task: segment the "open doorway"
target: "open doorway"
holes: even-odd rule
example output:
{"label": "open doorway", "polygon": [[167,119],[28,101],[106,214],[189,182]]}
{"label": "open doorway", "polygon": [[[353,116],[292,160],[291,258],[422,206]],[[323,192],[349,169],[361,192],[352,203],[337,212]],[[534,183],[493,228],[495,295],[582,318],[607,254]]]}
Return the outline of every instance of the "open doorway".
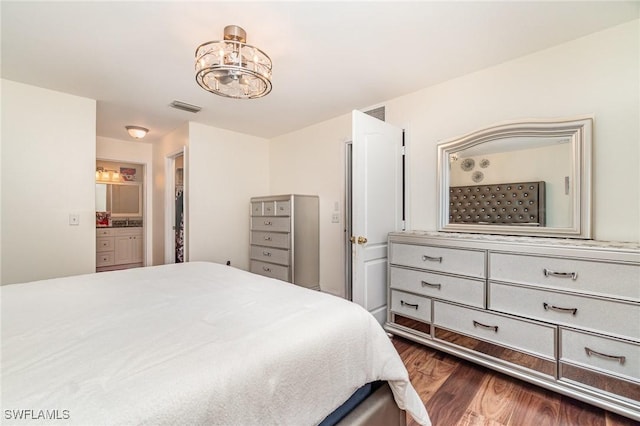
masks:
{"label": "open doorway", "polygon": [[186,242],[187,236],[186,192],[185,171],[185,162],[184,149],[174,153],[166,158],[166,181],[165,206],[165,263],[182,263],[187,261],[187,246]]}

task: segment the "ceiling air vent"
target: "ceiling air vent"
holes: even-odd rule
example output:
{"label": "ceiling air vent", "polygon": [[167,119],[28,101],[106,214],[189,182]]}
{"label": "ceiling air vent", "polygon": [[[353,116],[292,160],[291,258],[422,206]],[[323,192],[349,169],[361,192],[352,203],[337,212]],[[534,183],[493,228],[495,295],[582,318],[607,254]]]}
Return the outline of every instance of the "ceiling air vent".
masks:
{"label": "ceiling air vent", "polygon": [[170,105],[171,107],[185,111],[193,113],[195,113],[199,112],[202,108],[198,106],[185,103],[180,101],[174,100]]}
{"label": "ceiling air vent", "polygon": [[364,111],[364,113],[376,118],[382,121],[385,121],[385,108],[386,107],[382,106],[368,111]]}

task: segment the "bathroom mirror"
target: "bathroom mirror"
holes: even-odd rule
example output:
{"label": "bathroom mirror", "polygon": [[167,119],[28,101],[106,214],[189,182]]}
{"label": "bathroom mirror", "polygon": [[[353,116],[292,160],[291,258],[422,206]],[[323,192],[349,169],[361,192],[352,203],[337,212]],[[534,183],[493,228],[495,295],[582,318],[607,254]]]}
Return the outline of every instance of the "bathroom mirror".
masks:
{"label": "bathroom mirror", "polygon": [[142,188],[140,184],[136,183],[127,184],[107,183],[96,183],[96,211],[111,211],[111,217],[127,217],[142,216]]}
{"label": "bathroom mirror", "polygon": [[438,231],[538,236],[591,239],[591,155],[593,116],[568,119],[515,121],[492,126],[438,144]]}

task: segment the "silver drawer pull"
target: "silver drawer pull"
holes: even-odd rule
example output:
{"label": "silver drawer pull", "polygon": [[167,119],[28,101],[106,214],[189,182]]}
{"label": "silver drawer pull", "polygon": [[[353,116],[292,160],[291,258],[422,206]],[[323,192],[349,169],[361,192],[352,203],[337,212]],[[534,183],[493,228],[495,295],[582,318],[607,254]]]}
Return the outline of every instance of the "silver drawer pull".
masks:
{"label": "silver drawer pull", "polygon": [[492,330],[497,333],[498,331],[498,326],[491,326],[483,324],[474,320],[473,319],[473,323],[474,327],[479,327]]}
{"label": "silver drawer pull", "polygon": [[423,261],[436,261],[441,263],[443,258],[441,257],[433,257],[425,255],[423,255],[422,258]]}
{"label": "silver drawer pull", "polygon": [[406,306],[414,308],[417,310],[419,305],[417,304],[413,304],[405,302],[402,299],[401,301],[401,306]]}
{"label": "silver drawer pull", "polygon": [[577,272],[557,272],[544,268],[544,273],[545,277],[547,277],[552,276],[562,278],[571,278],[572,280],[576,280],[578,276]]}
{"label": "silver drawer pull", "polygon": [[267,272],[271,272],[271,269],[269,267],[263,266],[263,271]]}
{"label": "silver drawer pull", "polygon": [[264,239],[266,241],[270,241],[273,239],[269,236],[265,236]]}
{"label": "silver drawer pull", "polygon": [[437,284],[431,283],[425,281],[421,281],[422,286],[425,287],[429,287],[439,289],[437,290],[441,289],[441,284]]}
{"label": "silver drawer pull", "polygon": [[625,363],[626,359],[626,357],[624,356],[620,356],[610,355],[598,352],[591,349],[587,347],[584,347],[585,351],[588,357],[589,356],[595,355],[604,358],[613,360],[617,360],[621,365]]}
{"label": "silver drawer pull", "polygon": [[543,306],[545,310],[545,311],[552,310],[559,312],[566,313],[570,313],[575,316],[577,313],[578,308],[566,308],[558,307],[551,305],[550,305],[545,302],[543,302]]}
{"label": "silver drawer pull", "polygon": [[262,253],[265,257],[266,256],[270,257],[271,255],[271,253],[267,251],[263,251]]}
{"label": "silver drawer pull", "polygon": [[264,225],[272,225],[272,222],[270,221],[265,220],[264,223]]}

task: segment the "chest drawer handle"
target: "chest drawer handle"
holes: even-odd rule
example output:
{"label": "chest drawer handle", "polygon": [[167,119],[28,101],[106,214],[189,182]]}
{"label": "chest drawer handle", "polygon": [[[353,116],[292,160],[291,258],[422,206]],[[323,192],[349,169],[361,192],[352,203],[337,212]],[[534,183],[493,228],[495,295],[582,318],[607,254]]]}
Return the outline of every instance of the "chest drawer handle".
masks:
{"label": "chest drawer handle", "polygon": [[263,266],[263,271],[267,272],[271,272],[271,269],[269,267]]}
{"label": "chest drawer handle", "polygon": [[577,272],[557,272],[549,270],[545,268],[544,269],[544,273],[545,277],[554,276],[554,277],[565,278],[571,278],[572,280],[576,280],[578,276]]}
{"label": "chest drawer handle", "polygon": [[423,255],[422,258],[423,261],[436,261],[441,263],[443,258],[441,257],[433,257],[425,255]]}
{"label": "chest drawer handle", "polygon": [[587,347],[584,348],[586,353],[589,357],[593,355],[603,358],[614,360],[616,360],[622,365],[624,364],[626,360],[626,356],[620,356],[610,355],[598,352],[591,349]]}
{"label": "chest drawer handle", "polygon": [[266,241],[270,241],[273,239],[269,236],[265,236],[264,239]]}
{"label": "chest drawer handle", "polygon": [[417,310],[419,305],[417,304],[413,304],[405,302],[402,299],[401,301],[401,306],[406,306],[414,308]]}
{"label": "chest drawer handle", "polygon": [[271,255],[271,253],[267,251],[263,251],[262,254],[265,256],[270,257]]}
{"label": "chest drawer handle", "polygon": [[496,333],[498,332],[498,326],[491,326],[483,324],[474,320],[473,319],[473,324],[475,328],[479,327],[492,330]]}
{"label": "chest drawer handle", "polygon": [[435,288],[439,290],[441,289],[441,284],[437,283],[430,283],[425,281],[421,281],[422,286],[424,287],[428,287]]}
{"label": "chest drawer handle", "polygon": [[577,313],[578,309],[576,308],[566,308],[558,307],[551,305],[550,305],[545,302],[543,304],[545,311],[552,310],[559,312],[566,313],[570,313],[575,316]]}
{"label": "chest drawer handle", "polygon": [[271,223],[273,222],[265,220],[264,222],[264,226],[265,225],[269,226],[273,224]]}

